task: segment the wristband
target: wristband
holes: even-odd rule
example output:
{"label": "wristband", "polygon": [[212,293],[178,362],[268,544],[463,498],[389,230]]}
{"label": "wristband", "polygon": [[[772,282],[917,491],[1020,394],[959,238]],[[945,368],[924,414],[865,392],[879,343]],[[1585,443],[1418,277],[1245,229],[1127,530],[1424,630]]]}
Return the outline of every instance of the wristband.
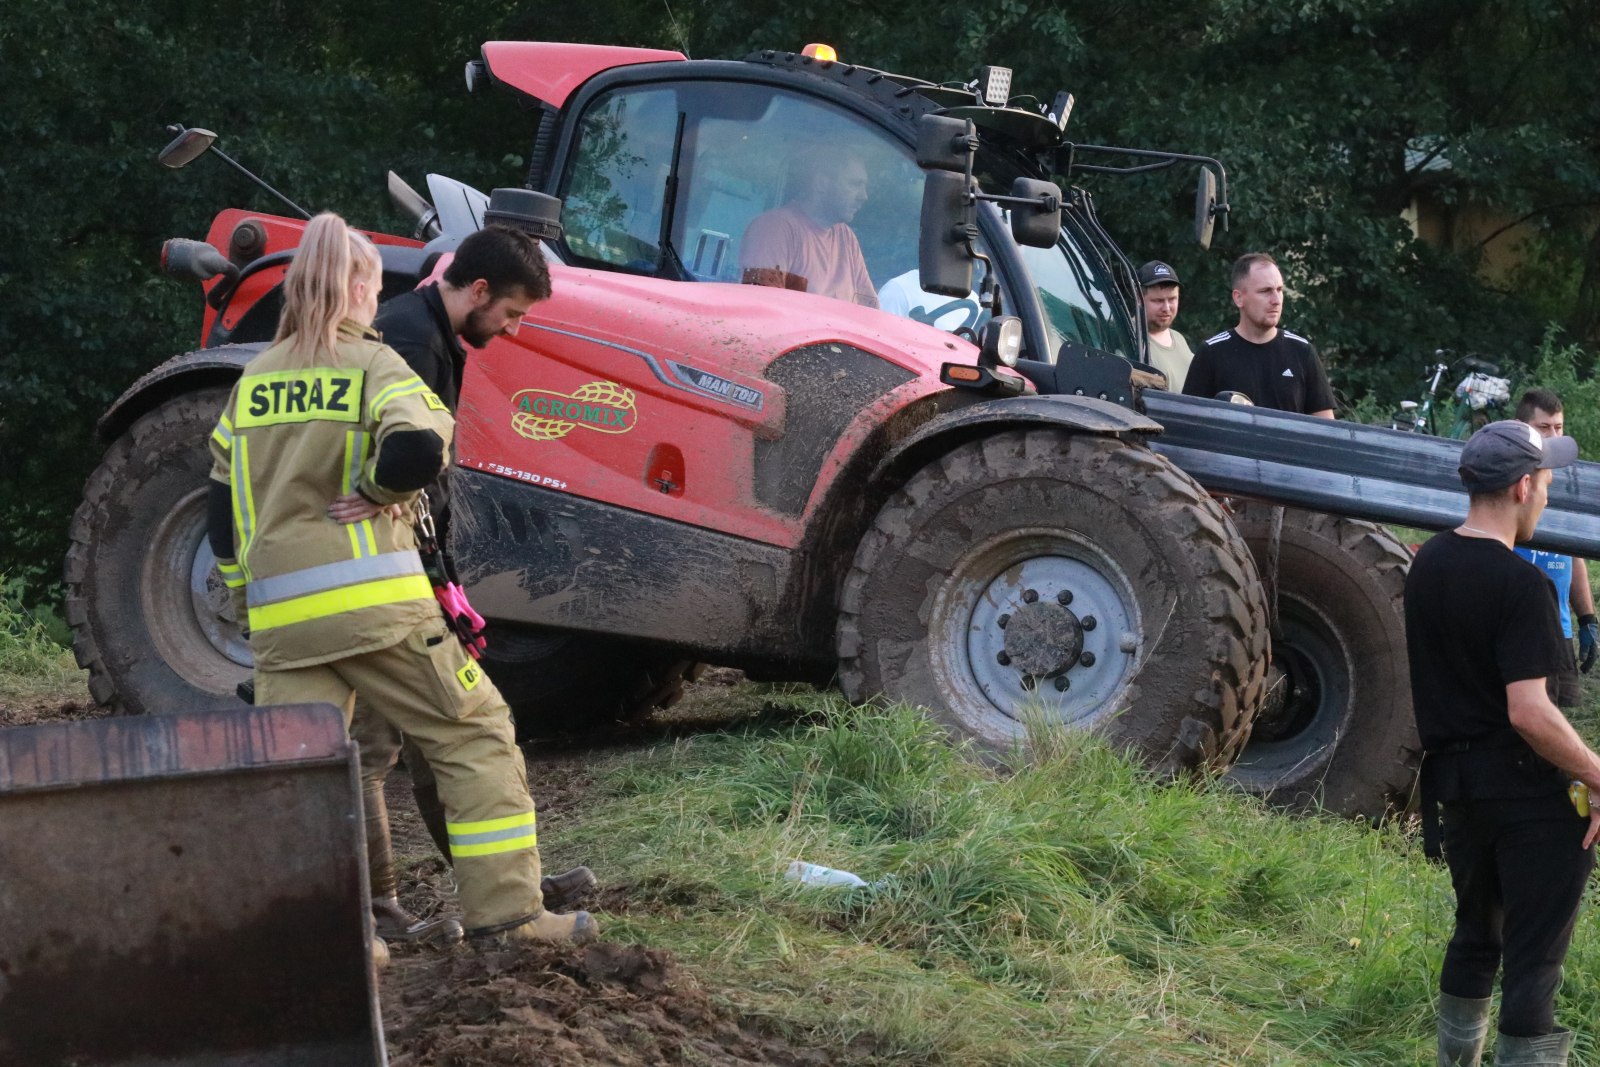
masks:
{"label": "wristband", "polygon": [[1579,616],[1578,623],[1581,626],[1588,625],[1593,623],[1600,622],[1600,617],[1593,613],[1590,613]]}

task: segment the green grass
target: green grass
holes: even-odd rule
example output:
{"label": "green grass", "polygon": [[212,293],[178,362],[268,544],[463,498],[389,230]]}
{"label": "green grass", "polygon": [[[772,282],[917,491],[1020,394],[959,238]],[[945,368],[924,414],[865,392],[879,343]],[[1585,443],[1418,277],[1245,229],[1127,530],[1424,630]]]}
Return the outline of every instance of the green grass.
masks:
{"label": "green grass", "polygon": [[[754,721],[735,733],[695,736],[615,759],[598,769],[603,798],[549,846],[551,863],[587,861],[609,882],[631,884],[629,911],[607,917],[607,936],[669,948],[746,1013],[766,1017],[800,1041],[872,1051],[886,1062],[965,1064],[1396,1064],[1432,1062],[1433,992],[1453,903],[1445,871],[1427,863],[1407,830],[1277,814],[1217,782],[1162,787],[1093,740],[1063,734],[1036,739],[1037,762],[1016,774],[999,772],[956,746],[914,709],[855,710],[830,697],[788,697],[808,710],[804,723]],[[1577,1063],[1587,1062],[1600,1013],[1588,993],[1600,978],[1600,943],[1587,916],[1572,951],[1560,1017],[1581,1034]],[[803,888],[781,878],[794,857],[851,870],[882,886],[872,891]]]}
{"label": "green grass", "polygon": [[84,701],[88,699],[84,672],[78,669],[70,651],[53,639],[46,625],[21,607],[16,583],[7,583],[0,577],[0,712],[4,711],[3,705],[10,702],[59,699]]}

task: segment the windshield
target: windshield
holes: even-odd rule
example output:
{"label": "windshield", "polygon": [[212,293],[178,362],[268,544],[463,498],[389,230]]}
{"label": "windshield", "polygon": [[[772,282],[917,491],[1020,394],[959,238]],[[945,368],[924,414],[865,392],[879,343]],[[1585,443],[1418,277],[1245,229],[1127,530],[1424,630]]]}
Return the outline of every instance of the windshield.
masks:
{"label": "windshield", "polygon": [[[924,178],[909,148],[887,132],[827,101],[785,88],[721,81],[667,82],[622,87],[600,94],[586,106],[563,182],[563,257],[572,262],[685,281],[730,282],[795,289],[883,310],[950,330],[979,330],[989,316],[974,293],[952,299],[922,291],[917,266]],[[1035,294],[1041,311],[1043,359],[1053,359],[1067,341],[1131,357],[1136,353],[1098,250],[1070,220],[1055,247],[999,256],[1006,307],[1025,313]],[[1031,173],[1027,162],[987,148],[978,154],[978,181],[990,192],[1009,192],[1014,178]],[[1019,261],[1028,277],[1012,277]]]}

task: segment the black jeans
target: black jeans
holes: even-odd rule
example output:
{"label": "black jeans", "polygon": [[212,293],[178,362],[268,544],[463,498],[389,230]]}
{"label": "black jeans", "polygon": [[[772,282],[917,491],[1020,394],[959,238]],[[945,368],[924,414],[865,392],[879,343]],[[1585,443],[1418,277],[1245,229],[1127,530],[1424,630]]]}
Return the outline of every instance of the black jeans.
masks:
{"label": "black jeans", "polygon": [[1455,931],[1447,949],[1439,983],[1442,992],[1467,999],[1491,997],[1495,973],[1504,962],[1499,1031],[1511,1036],[1528,1037],[1555,1032],[1554,1000],[1585,884],[1594,866],[1593,850],[1580,848],[1589,821],[1577,815],[1564,793],[1525,799],[1480,799],[1443,805],[1443,846],[1457,901]]}

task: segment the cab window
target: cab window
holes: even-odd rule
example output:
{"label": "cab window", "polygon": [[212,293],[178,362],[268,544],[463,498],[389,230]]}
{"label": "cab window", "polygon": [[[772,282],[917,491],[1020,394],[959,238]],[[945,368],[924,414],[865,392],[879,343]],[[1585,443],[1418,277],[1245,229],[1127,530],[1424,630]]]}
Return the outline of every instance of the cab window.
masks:
{"label": "cab window", "polygon": [[885,286],[894,294],[915,276],[923,176],[908,148],[841,108],[797,92],[739,82],[699,82],[620,88],[595,98],[586,109],[561,187],[566,250],[574,262],[681,280],[777,285],[876,307]]}

